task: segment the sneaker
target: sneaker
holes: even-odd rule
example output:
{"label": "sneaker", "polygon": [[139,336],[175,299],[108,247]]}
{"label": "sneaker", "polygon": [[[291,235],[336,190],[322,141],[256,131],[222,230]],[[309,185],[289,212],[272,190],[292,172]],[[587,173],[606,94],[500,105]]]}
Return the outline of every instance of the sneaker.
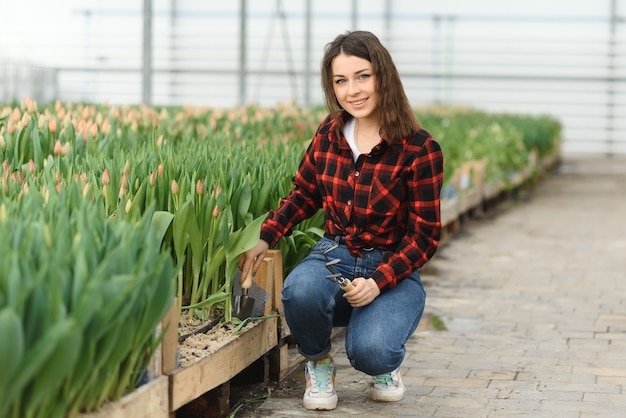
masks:
{"label": "sneaker", "polygon": [[334,383],[336,372],[336,367],[334,362],[330,356],[314,361],[307,361],[305,365],[306,389],[303,398],[303,407],[310,410],[332,410],[336,408],[338,399]]}
{"label": "sneaker", "polygon": [[370,385],[370,396],[372,400],[382,402],[393,402],[401,400],[405,391],[405,387],[402,382],[399,368],[391,372],[373,377],[372,382]]}

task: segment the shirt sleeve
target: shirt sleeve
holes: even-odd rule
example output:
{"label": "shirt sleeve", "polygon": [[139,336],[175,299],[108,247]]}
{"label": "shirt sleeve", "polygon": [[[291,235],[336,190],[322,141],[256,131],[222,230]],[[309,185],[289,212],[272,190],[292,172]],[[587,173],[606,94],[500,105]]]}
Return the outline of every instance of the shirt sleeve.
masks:
{"label": "shirt sleeve", "polygon": [[434,139],[429,138],[419,152],[411,168],[412,175],[407,183],[408,217],[406,232],[395,251],[386,251],[383,255],[382,262],[371,277],[376,281],[380,289],[393,288],[403,279],[422,266],[432,257],[438,248],[441,232],[440,201],[440,194],[443,181],[443,155],[439,144]]}
{"label": "shirt sleeve", "polygon": [[294,226],[306,219],[314,215],[321,207],[321,195],[317,184],[315,162],[314,158],[316,143],[319,139],[319,135],[316,134],[307,149],[300,163],[298,171],[292,180],[294,186],[288,195],[282,199],[277,209],[269,211],[268,215],[261,228],[260,238],[269,243],[270,247],[275,247],[282,237],[290,234]]}

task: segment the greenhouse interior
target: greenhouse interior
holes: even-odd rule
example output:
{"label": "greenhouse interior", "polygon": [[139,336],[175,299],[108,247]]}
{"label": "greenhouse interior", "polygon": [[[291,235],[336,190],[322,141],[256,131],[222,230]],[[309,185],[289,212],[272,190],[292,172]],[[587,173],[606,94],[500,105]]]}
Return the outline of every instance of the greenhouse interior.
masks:
{"label": "greenhouse interior", "polygon": [[[108,0],[4,1],[0,36],[0,270],[0,418],[58,418],[327,416],[323,411],[334,410],[335,416],[498,417],[502,416],[619,417],[626,407],[626,302],[623,275],[626,229],[621,215],[626,212],[626,0],[495,1],[325,0]],[[372,32],[390,54],[416,121],[436,149],[413,179],[401,178],[402,194],[396,205],[403,242],[393,249],[364,244],[383,239],[370,232],[351,238],[346,230],[359,230],[357,200],[358,154],[347,179],[339,178],[332,193],[355,192],[344,210],[350,227],[338,235],[327,229],[335,220],[328,203],[296,201],[321,152],[313,147],[328,131],[322,61],[333,39],[359,31]],[[401,348],[403,382],[391,371],[393,389],[402,393],[398,402],[377,402],[381,376],[360,371],[351,343],[357,339],[351,325],[331,325],[333,366],[330,404],[307,403],[315,360],[304,355],[288,310],[287,283],[325,239],[334,239],[358,258],[371,249],[384,254],[371,277],[350,277],[379,285],[369,305],[415,276],[428,295],[424,309]],[[368,216],[397,216],[376,206],[391,195],[394,171],[388,167],[366,186]],[[243,277],[244,262],[274,223],[286,228],[254,264],[254,276]],[[419,195],[437,208],[434,221],[425,218],[427,205],[409,200]],[[318,173],[307,185],[327,191],[329,180]],[[340,282],[353,316],[368,308],[353,303]],[[354,116],[353,139],[345,139],[356,150],[359,117]],[[300,216],[297,207],[308,215],[294,225],[280,216]],[[400,275],[383,286],[375,274]],[[393,150],[400,146],[382,135],[375,138]],[[410,272],[396,271],[401,258]],[[331,279],[340,277],[327,261]],[[362,156],[374,159],[376,146]]]}

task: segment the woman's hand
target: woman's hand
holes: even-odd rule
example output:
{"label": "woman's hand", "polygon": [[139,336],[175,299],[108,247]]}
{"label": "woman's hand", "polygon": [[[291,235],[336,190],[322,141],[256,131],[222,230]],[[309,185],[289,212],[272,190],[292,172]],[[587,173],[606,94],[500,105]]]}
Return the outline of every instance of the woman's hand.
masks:
{"label": "woman's hand", "polygon": [[241,255],[237,263],[238,267],[242,272],[241,279],[242,277],[242,282],[246,278],[250,269],[251,269],[253,274],[258,270],[269,248],[269,244],[265,241],[260,238],[256,245]]}
{"label": "woman's hand", "polygon": [[372,302],[380,293],[380,289],[374,279],[370,278],[359,277],[352,280],[354,288],[348,292],[345,293],[345,297],[352,307],[360,307],[365,306]]}

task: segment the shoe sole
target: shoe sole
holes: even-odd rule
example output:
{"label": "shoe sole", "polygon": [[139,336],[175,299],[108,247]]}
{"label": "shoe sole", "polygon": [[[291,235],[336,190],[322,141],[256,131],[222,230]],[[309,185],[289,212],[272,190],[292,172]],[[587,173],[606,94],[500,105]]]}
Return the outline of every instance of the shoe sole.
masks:
{"label": "shoe sole", "polygon": [[313,400],[309,400],[303,399],[303,407],[308,410],[321,410],[319,411],[328,410],[332,410],[336,408],[338,401],[338,397],[337,399],[336,395],[334,399],[330,398],[324,399],[324,402],[316,402]]}

